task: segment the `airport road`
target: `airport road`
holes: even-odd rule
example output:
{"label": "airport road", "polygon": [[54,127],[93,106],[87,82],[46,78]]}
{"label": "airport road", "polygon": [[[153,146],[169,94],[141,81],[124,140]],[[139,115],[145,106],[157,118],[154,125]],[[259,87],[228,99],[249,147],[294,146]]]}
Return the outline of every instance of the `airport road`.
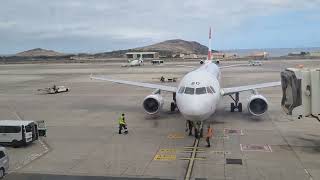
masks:
{"label": "airport road", "polygon": [[[98,81],[89,80],[90,73],[103,74],[122,79],[158,83],[157,77],[164,75],[168,76],[181,77],[193,67],[175,66],[174,62],[161,66],[152,66],[147,64],[143,67],[122,68],[117,64],[58,64],[0,65],[0,107],[1,119],[16,119],[16,112],[25,119],[45,120],[48,127],[48,136],[43,140],[50,146],[50,151],[46,154],[9,175],[7,179],[40,179],[44,176],[48,179],[64,175],[62,179],[79,179],[83,178],[98,179],[106,179],[113,177],[183,179],[189,162],[180,158],[190,157],[190,153],[183,152],[194,144],[194,137],[185,136],[185,120],[177,113],[168,112],[172,94],[164,94],[165,100],[164,111],[157,116],[153,117],[146,115],[143,111],[141,104],[144,97],[153,90]],[[285,116],[280,107],[281,88],[271,88],[258,91],[267,97],[270,103],[269,112],[261,117],[251,117],[246,110],[242,113],[229,113],[230,98],[224,96],[224,101],[220,105],[216,114],[206,122],[213,125],[215,134],[212,140],[213,147],[205,148],[205,141],[200,139],[197,157],[201,159],[195,161],[191,175],[192,179],[196,178],[217,179],[320,179],[320,123],[314,120],[293,120]],[[223,70],[223,87],[279,80],[279,73],[284,67],[302,64],[309,66],[319,65],[320,61],[307,61],[287,61],[265,62],[262,67],[240,67]],[[48,95],[40,94],[35,90],[55,84],[69,86],[72,92],[62,94]],[[117,119],[121,112],[126,113],[129,131],[128,135],[117,135]],[[12,161],[19,161],[22,157],[14,155],[37,151],[37,148],[31,147],[9,150]],[[249,93],[244,93],[239,96],[244,104]],[[190,66],[198,63],[184,63]],[[229,131],[226,129],[243,131]]]}

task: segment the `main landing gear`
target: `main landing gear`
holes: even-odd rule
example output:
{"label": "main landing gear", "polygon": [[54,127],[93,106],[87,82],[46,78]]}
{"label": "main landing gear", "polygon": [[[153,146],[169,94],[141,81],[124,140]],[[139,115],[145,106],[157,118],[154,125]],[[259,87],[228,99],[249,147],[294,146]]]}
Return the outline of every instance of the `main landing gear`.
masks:
{"label": "main landing gear", "polygon": [[231,112],[234,112],[235,110],[235,108],[238,112],[242,112],[242,103],[239,102],[239,92],[237,92],[236,94],[235,92],[235,97],[231,96],[233,95],[228,95],[233,99],[234,103],[231,103]]}
{"label": "main landing gear", "polygon": [[174,91],[173,96],[173,102],[171,102],[170,109],[171,112],[174,112],[177,107],[176,102],[176,94]]}

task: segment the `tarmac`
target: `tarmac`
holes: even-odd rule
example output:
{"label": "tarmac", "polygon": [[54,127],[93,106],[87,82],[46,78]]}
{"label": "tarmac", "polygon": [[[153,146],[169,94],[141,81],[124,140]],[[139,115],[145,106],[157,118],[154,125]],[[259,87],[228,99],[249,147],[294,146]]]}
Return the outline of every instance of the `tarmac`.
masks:
{"label": "tarmac", "polygon": [[[170,103],[172,99],[172,94],[162,93],[165,100],[163,111],[155,116],[146,115],[141,105],[144,97],[152,93],[153,89],[148,89],[89,79],[89,74],[100,74],[119,79],[164,84],[174,86],[178,83],[161,83],[159,79],[162,75],[166,77],[177,77],[179,81],[183,75],[192,70],[194,66],[200,66],[197,62],[170,63],[166,62],[163,66],[147,64],[141,67],[120,67],[122,63],[90,64],[38,64],[0,65],[0,111],[1,119],[45,120],[48,130],[47,136],[29,146],[15,149],[7,146],[10,158],[10,171],[6,179],[20,180],[39,179],[43,180],[60,179],[66,180],[81,179],[101,180],[108,179],[137,179],[141,178],[160,179],[185,179],[192,151],[196,152],[190,179],[199,179],[230,180],[265,179],[312,180],[320,179],[320,122],[314,119],[308,119],[298,120],[286,115],[282,110],[280,103],[282,95],[280,87],[276,87],[259,90],[269,101],[269,112],[260,117],[252,117],[244,107],[244,112],[230,112],[230,105],[232,101],[230,97],[224,97],[218,107],[217,112],[205,122],[214,128],[214,136],[211,141],[213,147],[207,148],[204,139],[200,139],[198,148],[194,148],[195,138],[191,136],[187,136],[185,119],[177,112],[170,112]],[[280,71],[287,67],[294,67],[303,63],[306,67],[319,67],[320,61],[316,60],[286,61],[264,61],[262,66],[236,67],[222,70],[222,87],[228,87],[280,80]],[[70,92],[57,94],[42,94],[36,90],[53,84],[66,86],[70,88]],[[118,135],[117,120],[121,113],[126,113],[129,135]],[[245,107],[250,94],[246,92],[239,95],[241,100]],[[221,62],[221,65],[227,65],[244,62]]]}

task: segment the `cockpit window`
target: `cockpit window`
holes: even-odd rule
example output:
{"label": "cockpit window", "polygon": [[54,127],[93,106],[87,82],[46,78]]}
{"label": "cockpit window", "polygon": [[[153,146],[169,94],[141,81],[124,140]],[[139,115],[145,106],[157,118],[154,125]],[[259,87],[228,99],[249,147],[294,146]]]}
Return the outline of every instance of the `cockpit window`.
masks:
{"label": "cockpit window", "polygon": [[185,89],[185,87],[181,87],[178,92],[179,93],[183,93]]}
{"label": "cockpit window", "polygon": [[210,89],[214,92],[212,93],[216,93],[215,89],[211,86],[210,85]]}
{"label": "cockpit window", "polygon": [[201,88],[196,88],[196,94],[198,95],[202,94],[206,94],[207,92],[206,93],[206,88],[204,87],[199,87]]}
{"label": "cockpit window", "polygon": [[212,88],[206,87],[208,93],[213,94],[213,91],[210,89]]}
{"label": "cockpit window", "polygon": [[188,94],[193,95],[194,93],[194,88],[186,87],[185,90],[185,94]]}

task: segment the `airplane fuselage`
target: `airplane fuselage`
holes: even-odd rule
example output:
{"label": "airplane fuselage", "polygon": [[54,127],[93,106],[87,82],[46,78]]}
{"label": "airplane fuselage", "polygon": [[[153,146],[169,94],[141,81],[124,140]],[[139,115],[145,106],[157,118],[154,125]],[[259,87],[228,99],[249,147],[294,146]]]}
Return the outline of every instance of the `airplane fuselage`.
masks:
{"label": "airplane fuselage", "polygon": [[215,112],[218,103],[221,97],[220,92],[220,79],[221,73],[218,66],[215,63],[207,62],[199,68],[185,75],[182,80],[181,80],[176,93],[176,103],[178,108],[181,113],[187,120],[198,121],[202,121],[207,119]]}

